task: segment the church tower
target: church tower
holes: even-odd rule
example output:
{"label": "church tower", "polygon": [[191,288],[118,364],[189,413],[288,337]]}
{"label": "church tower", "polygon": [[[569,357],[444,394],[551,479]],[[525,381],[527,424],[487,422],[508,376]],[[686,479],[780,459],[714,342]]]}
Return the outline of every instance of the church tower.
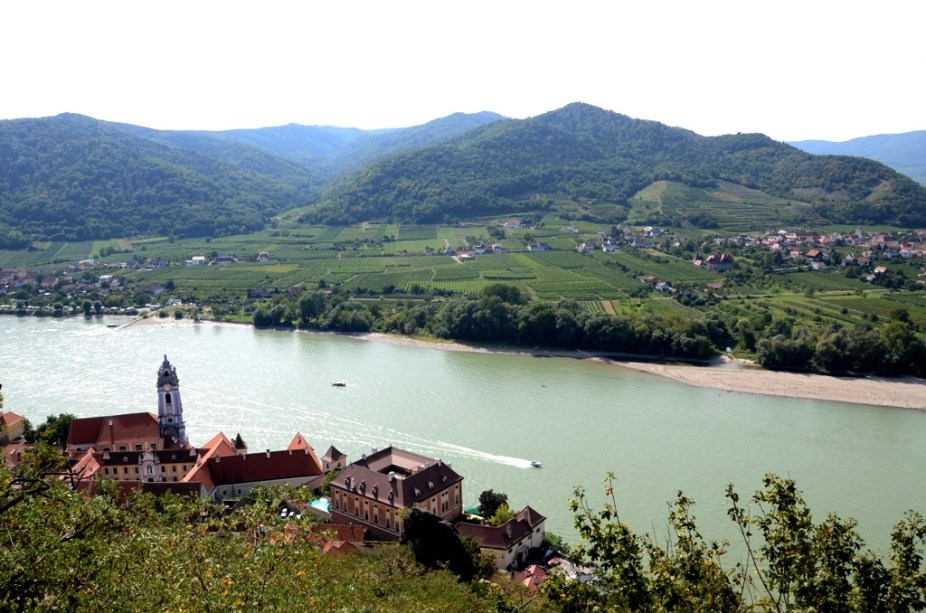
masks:
{"label": "church tower", "polygon": [[187,442],[181,399],[179,389],[179,380],[175,369],[164,355],[164,360],[158,372],[157,384],[158,398],[158,416],[161,436],[165,441],[165,446],[169,445],[168,441],[173,437],[184,443]]}

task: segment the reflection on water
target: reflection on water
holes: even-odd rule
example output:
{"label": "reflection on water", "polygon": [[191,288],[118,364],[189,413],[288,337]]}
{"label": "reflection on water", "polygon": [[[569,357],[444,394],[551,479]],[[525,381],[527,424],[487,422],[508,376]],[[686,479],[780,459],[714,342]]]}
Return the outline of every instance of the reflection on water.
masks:
{"label": "reflection on water", "polygon": [[[644,533],[663,526],[668,502],[680,487],[698,503],[694,510],[705,537],[734,539],[722,499],[725,484],[732,481],[744,497],[759,487],[763,473],[776,472],[796,479],[819,519],[831,510],[860,521],[860,530],[870,545],[884,547],[891,527],[909,507],[926,512],[926,413],[822,402],[747,395],[693,387],[594,361],[465,353],[406,347],[328,335],[254,330],[249,327],[163,323],[112,329],[102,320],[0,317],[0,375],[7,407],[38,423],[51,413],[70,412],[80,416],[156,409],[155,376],[164,353],[178,369],[191,442],[203,443],[220,430],[233,437],[239,431],[253,450],[284,447],[298,430],[322,453],[332,443],[352,457],[392,444],[443,459],[464,475],[465,504],[470,507],[485,488],[505,492],[514,506],[530,504],[549,517],[548,529],[571,536],[572,526],[566,502],[574,486],[585,486],[593,500],[602,500],[600,481],[608,470],[618,473],[617,491],[623,519]],[[533,459],[544,463],[541,469],[526,470]]]}

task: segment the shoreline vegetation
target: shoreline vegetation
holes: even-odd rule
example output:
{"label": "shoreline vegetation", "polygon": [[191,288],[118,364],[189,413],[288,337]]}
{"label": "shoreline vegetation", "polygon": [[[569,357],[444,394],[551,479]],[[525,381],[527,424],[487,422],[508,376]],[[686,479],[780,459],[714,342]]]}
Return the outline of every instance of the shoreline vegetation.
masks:
{"label": "shoreline vegetation", "polygon": [[[645,361],[627,356],[615,357],[615,353],[572,350],[548,350],[486,345],[471,345],[447,340],[389,334],[379,332],[359,333],[328,332],[304,330],[311,333],[330,334],[372,342],[381,342],[408,347],[490,354],[502,354],[587,359],[670,379],[680,383],[732,393],[756,394],[918,410],[926,412],[926,380],[913,377],[841,377],[819,374],[806,374],[764,369],[748,362],[725,357],[706,362],[694,363],[683,363],[679,361]],[[143,324],[184,325],[201,323],[188,319],[176,320],[172,318],[141,317],[125,325]],[[205,320],[200,324],[219,325],[243,325]]]}

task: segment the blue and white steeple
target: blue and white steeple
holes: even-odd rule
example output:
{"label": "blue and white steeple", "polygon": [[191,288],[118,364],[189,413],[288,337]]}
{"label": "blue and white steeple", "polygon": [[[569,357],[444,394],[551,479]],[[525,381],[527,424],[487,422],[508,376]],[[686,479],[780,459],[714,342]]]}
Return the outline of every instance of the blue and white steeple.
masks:
{"label": "blue and white steeple", "polygon": [[176,369],[170,363],[165,355],[164,360],[158,372],[157,384],[158,398],[158,416],[161,436],[167,441],[172,437],[187,443],[182,405],[179,388],[179,379],[176,373]]}

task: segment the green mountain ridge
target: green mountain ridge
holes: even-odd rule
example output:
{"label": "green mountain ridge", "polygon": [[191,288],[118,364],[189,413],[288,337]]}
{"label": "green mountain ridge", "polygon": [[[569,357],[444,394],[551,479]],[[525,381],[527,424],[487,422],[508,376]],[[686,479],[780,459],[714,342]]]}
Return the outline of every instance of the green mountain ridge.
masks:
{"label": "green mountain ridge", "polygon": [[59,240],[83,239],[145,234],[212,235],[232,230],[242,232],[261,229],[269,216],[297,205],[304,197],[295,186],[249,170],[240,169],[216,159],[128,134],[110,125],[81,115],[65,114],[48,119],[0,121],[0,244],[38,237]]}
{"label": "green mountain ridge", "polygon": [[[926,226],[926,189],[878,162],[856,157],[811,155],[757,133],[704,137],[689,131],[576,103],[529,119],[507,119],[493,113],[455,114],[410,128],[367,131],[351,128],[296,125],[218,132],[157,130],[67,114],[47,118],[0,121],[0,247],[23,248],[35,240],[78,240],[132,236],[216,236],[260,230],[276,215],[295,208],[306,222],[340,224],[371,220],[431,223],[521,212],[539,213],[564,202],[581,213],[605,222],[644,221],[680,226],[715,227],[745,211],[749,223],[860,223]],[[639,206],[644,190],[662,181],[673,185],[670,205]],[[753,193],[736,207],[727,207],[731,191]],[[764,199],[765,207],[754,208],[752,202]]]}
{"label": "green mountain ridge", "polygon": [[560,197],[612,206],[609,219],[617,221],[626,217],[631,197],[655,182],[667,180],[695,187],[715,187],[720,180],[812,205],[814,214],[829,221],[847,223],[891,223],[905,226],[926,224],[926,189],[882,164],[867,159],[831,156],[813,156],[759,134],[740,134],[706,138],[684,129],[634,119],[579,102],[534,118],[499,121],[464,134],[449,143],[383,159],[330,185],[323,191],[317,207],[303,216],[304,220],[328,223],[351,223],[368,219],[429,223],[538,208],[536,202]]}

